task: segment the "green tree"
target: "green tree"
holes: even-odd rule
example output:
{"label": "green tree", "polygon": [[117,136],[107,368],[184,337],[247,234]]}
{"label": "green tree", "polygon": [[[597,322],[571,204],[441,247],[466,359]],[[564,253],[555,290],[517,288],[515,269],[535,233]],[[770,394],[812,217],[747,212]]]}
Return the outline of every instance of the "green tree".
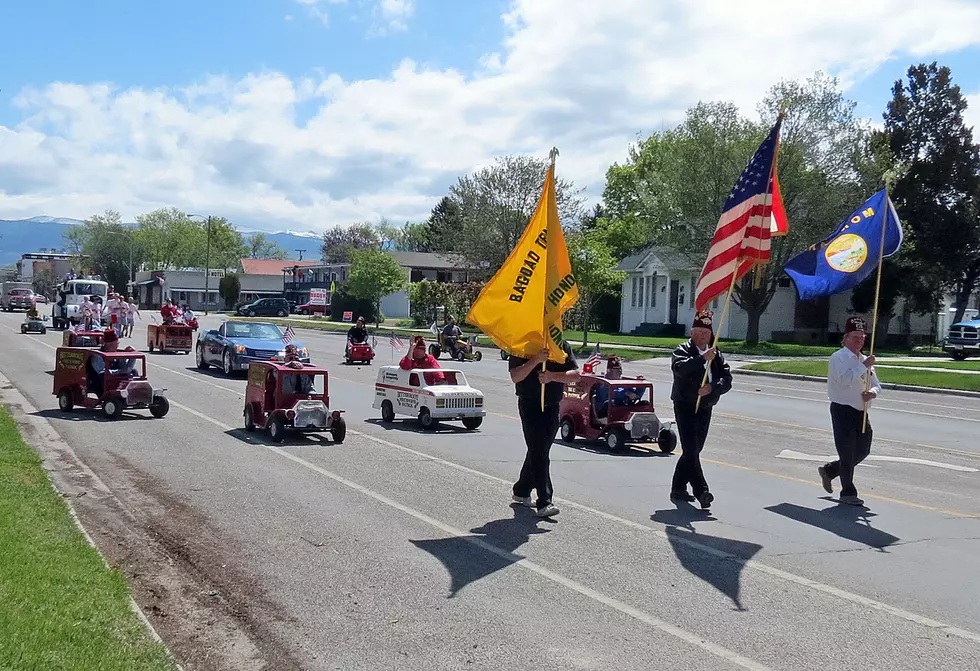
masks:
{"label": "green tree", "polygon": [[353,250],[378,249],[380,242],[377,232],[371,224],[365,223],[356,223],[343,227],[339,226],[325,231],[323,235],[321,249],[321,256],[324,263],[346,263],[351,262]]}
{"label": "green tree", "polygon": [[400,242],[398,246],[401,251],[422,252],[430,252],[432,246],[430,237],[431,231],[428,222],[417,222],[413,223],[406,223],[402,230]]}
{"label": "green tree", "polygon": [[373,248],[355,249],[350,252],[350,270],[347,282],[348,293],[355,298],[369,300],[376,309],[376,324],[380,324],[383,319],[380,309],[381,300],[386,296],[404,289],[407,280],[406,273],[390,253]]}
{"label": "green tree", "polygon": [[44,268],[33,274],[32,283],[32,287],[35,293],[45,296],[50,299],[54,297],[54,293],[55,287],[58,281],[51,270]]}
{"label": "green tree", "polygon": [[279,246],[276,242],[269,240],[266,234],[262,232],[254,232],[245,238],[244,243],[248,258],[255,259],[274,259],[283,260],[287,258],[287,252]]}
{"label": "green tree", "polygon": [[226,309],[234,309],[238,303],[241,291],[240,277],[234,273],[229,273],[220,279],[218,289],[219,294],[224,300]]}
{"label": "green tree", "polygon": [[444,196],[432,209],[428,218],[425,222],[428,231],[425,237],[427,248],[414,251],[452,251],[457,236],[462,229],[464,221],[462,209],[459,203],[450,196]]}
{"label": "green tree", "polygon": [[80,249],[85,258],[85,269],[101,276],[118,291],[125,291],[130,277],[130,251],[133,244],[133,265],[136,266],[139,257],[133,230],[123,225],[120,214],[112,210],[107,210],[102,214],[94,215],[84,221],[82,225],[73,227],[65,233],[66,240],[73,249]]}
{"label": "green tree", "polygon": [[[962,319],[970,297],[980,281],[980,150],[963,119],[967,104],[958,86],[953,84],[950,68],[933,63],[910,66],[905,82],[896,80],[884,118],[892,155],[898,174],[891,195],[900,216],[906,223],[910,246],[903,256],[910,256],[931,280],[933,307],[944,291],[953,291],[956,310],[954,320]],[[919,298],[929,290],[919,286]]]}
{"label": "green tree", "polygon": [[593,312],[600,299],[605,295],[619,293],[626,274],[615,270],[618,262],[606,242],[604,232],[601,227],[570,234],[567,241],[569,254],[580,297],[575,311],[581,315],[581,322],[583,333],[583,345],[587,345],[589,331],[594,317]]}

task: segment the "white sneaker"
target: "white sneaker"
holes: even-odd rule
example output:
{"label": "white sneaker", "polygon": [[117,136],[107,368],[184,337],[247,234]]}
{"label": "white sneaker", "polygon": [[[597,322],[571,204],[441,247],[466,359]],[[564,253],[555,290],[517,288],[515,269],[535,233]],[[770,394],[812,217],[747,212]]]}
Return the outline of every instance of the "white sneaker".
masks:
{"label": "white sneaker", "polygon": [[559,514],[560,510],[553,504],[549,504],[544,507],[536,509],[535,513],[538,517],[545,518],[549,518]]}
{"label": "white sneaker", "polygon": [[512,495],[512,502],[516,503],[530,507],[534,507],[533,506],[532,498],[530,496],[526,497],[521,497],[516,495]]}

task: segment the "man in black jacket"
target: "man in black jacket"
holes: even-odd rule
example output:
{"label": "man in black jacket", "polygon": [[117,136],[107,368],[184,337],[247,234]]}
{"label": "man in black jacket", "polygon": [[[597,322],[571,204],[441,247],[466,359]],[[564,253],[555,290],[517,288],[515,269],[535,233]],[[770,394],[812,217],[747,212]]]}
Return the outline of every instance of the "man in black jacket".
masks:
{"label": "man in black jacket", "polygon": [[[717,403],[721,395],[729,391],[732,384],[731,372],[721,353],[711,346],[713,331],[712,325],[713,313],[709,310],[703,310],[696,315],[692,326],[690,339],[677,347],[672,356],[673,385],[671,395],[682,451],[675,468],[670,495],[671,500],[689,502],[698,501],[702,509],[708,509],[714,499],[708,488],[702,469],[700,457],[708,432],[713,408]],[[705,370],[709,367],[708,383],[703,384]],[[693,495],[687,491],[687,484],[691,485]]]}

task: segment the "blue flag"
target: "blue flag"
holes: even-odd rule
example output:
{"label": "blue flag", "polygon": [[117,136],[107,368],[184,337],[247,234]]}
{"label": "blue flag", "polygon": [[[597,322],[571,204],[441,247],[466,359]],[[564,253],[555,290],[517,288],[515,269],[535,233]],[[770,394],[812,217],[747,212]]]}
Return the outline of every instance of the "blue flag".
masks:
{"label": "blue flag", "polygon": [[[894,255],[902,247],[903,233],[898,216],[884,189],[871,197],[841,224],[833,234],[792,258],[784,265],[784,270],[794,281],[800,301],[833,295],[853,288],[876,270],[880,258]],[[884,227],[884,247],[882,255],[882,227]]]}

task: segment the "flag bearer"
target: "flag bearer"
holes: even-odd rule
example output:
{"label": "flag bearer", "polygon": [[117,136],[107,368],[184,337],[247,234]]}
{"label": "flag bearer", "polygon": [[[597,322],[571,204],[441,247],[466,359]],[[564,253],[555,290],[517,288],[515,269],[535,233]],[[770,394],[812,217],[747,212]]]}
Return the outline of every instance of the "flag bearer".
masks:
{"label": "flag bearer", "polygon": [[[824,490],[833,493],[832,480],[839,476],[841,481],[840,503],[862,506],[864,501],[858,497],[853,481],[854,470],[870,453],[872,438],[872,428],[869,420],[863,432],[865,406],[876,398],[881,387],[873,367],[875,356],[866,356],[861,353],[866,337],[866,324],[864,318],[853,316],[846,321],[842,348],[831,356],[828,369],[828,392],[835,445],[839,459],[818,468]],[[870,388],[865,392],[870,376]]]}
{"label": "flag bearer", "polygon": [[[673,501],[693,502],[698,501],[702,509],[709,509],[714,497],[710,492],[702,470],[700,457],[708,432],[713,408],[721,396],[732,388],[732,377],[729,367],[721,353],[711,346],[713,311],[703,310],[696,315],[692,326],[690,339],[676,347],[672,357],[673,384],[671,394],[682,453],[677,462],[672,483],[670,497]],[[702,385],[707,367],[708,371],[707,382]],[[686,490],[691,485],[693,495]]]}

